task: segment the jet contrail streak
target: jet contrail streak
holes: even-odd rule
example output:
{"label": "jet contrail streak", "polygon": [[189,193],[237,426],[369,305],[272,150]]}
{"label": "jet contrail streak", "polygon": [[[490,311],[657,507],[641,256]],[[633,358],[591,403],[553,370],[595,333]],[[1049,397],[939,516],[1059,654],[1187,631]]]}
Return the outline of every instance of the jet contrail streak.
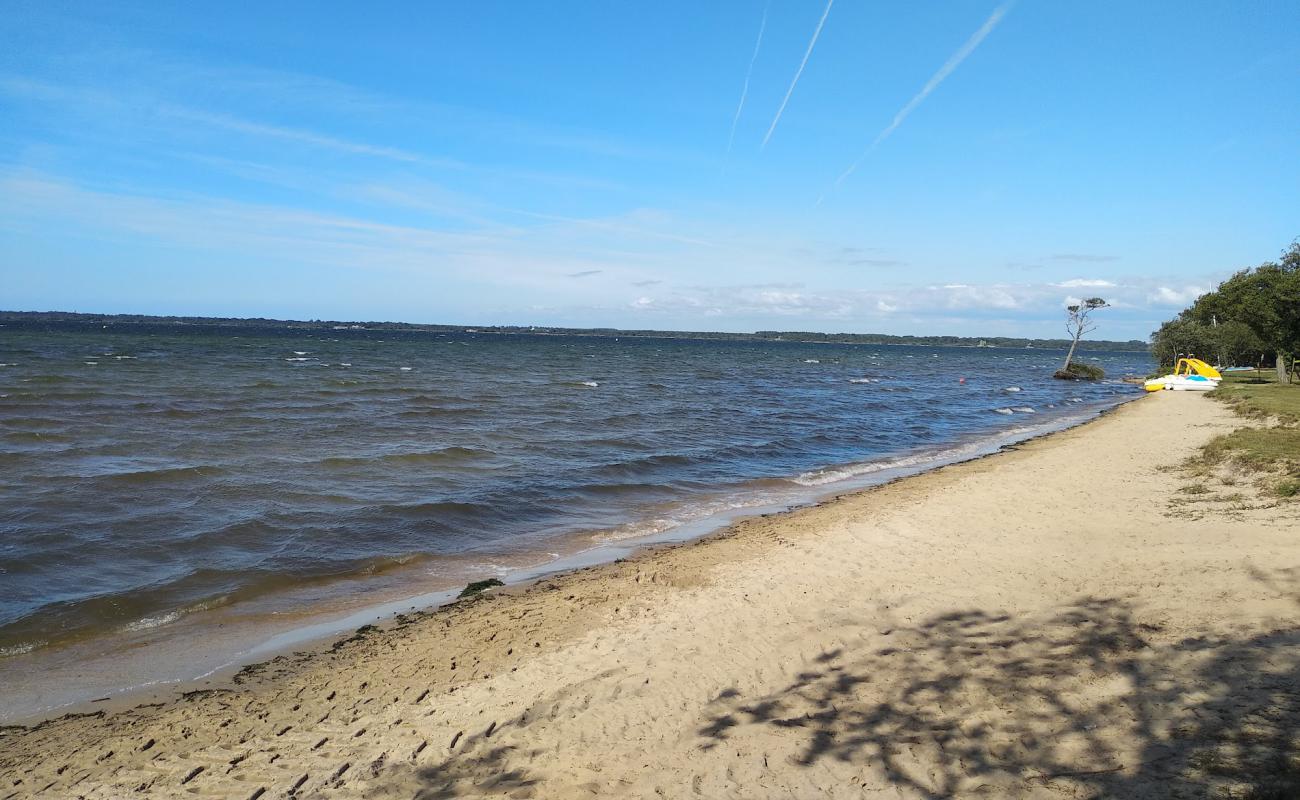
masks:
{"label": "jet contrail streak", "polygon": [[726,151],[727,156],[731,152],[734,141],[735,132],[744,107],[755,63],[761,47],[768,13],[769,6],[765,6],[756,42],[745,78],[740,99],[734,115]]}
{"label": "jet contrail streak", "polygon": [[779,121],[809,59],[826,21],[834,0],[829,0],[813,35],[799,67],[795,74],[789,87],[763,140],[760,149],[765,147],[772,135]]}
{"label": "jet contrail streak", "polygon": [[833,188],[837,187],[858,168],[871,152],[895,131],[910,114],[973,52],[992,31],[1013,5],[1009,2],[998,7],[984,23],[947,61],[930,79],[924,86],[894,117],[890,124],[880,132],[857,160],[837,178]]}

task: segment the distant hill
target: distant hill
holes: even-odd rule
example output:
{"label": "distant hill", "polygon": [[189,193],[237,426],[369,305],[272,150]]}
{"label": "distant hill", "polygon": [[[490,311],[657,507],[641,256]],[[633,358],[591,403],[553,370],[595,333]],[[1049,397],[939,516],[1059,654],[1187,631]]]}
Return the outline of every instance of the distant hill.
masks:
{"label": "distant hill", "polygon": [[[865,333],[829,333],[798,331],[759,331],[752,333],[692,331],[629,330],[610,328],[574,328],[543,326],[477,326],[422,324],[394,322],[313,320],[303,321],[256,318],[187,317],[120,314],[94,314],[67,312],[30,312],[0,311],[0,325],[28,329],[50,330],[110,326],[127,328],[134,326],[193,328],[249,328],[324,331],[358,330],[453,333],[666,338],[743,341],[777,341],[852,344],[1063,349],[1069,346],[1069,340],[1008,337],[908,336]],[[1140,340],[1121,341],[1089,340],[1082,343],[1089,351],[1113,351],[1146,352],[1149,344]]]}

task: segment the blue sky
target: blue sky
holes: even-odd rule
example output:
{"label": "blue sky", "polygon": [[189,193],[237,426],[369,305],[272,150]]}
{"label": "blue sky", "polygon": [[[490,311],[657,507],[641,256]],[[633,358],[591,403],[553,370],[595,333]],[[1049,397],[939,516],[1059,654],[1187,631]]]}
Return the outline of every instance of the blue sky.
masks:
{"label": "blue sky", "polygon": [[770,329],[1057,336],[1066,299],[1096,294],[1110,300],[1098,338],[1140,338],[1230,271],[1275,257],[1300,231],[1300,4],[1292,2],[867,2],[863,0],[719,2],[227,3],[70,3],[18,0],[0,18],[0,308],[17,309],[727,330]]}

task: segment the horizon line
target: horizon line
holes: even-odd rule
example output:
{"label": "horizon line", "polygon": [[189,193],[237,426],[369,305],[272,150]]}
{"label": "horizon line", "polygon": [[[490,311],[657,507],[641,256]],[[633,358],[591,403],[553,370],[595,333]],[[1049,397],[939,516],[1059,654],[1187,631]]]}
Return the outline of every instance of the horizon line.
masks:
{"label": "horizon line", "polygon": [[[570,332],[566,335],[605,335],[605,332],[628,335],[661,334],[679,334],[678,338],[731,337],[754,337],[772,341],[769,335],[793,335],[875,337],[898,339],[951,339],[977,341],[1000,340],[1020,340],[1028,342],[1069,342],[1068,338],[1053,338],[1016,335],[897,334],[869,332],[764,329],[749,331],[729,331],[641,328],[621,328],[602,326],[587,327],[543,324],[461,323],[410,322],[401,320],[289,319],[267,317],[209,316],[202,315],[64,311],[60,310],[30,311],[0,309],[0,328],[7,317],[18,316],[34,317],[55,315],[92,318],[96,321],[112,318],[132,318],[126,324],[184,324],[183,320],[207,321],[219,326],[223,323],[274,323],[307,326],[347,326],[390,325],[468,333],[497,333],[496,329],[508,329],[512,332],[535,333],[537,329]],[[1104,339],[1080,340],[1095,344],[1141,344],[1144,349],[1150,349],[1150,342],[1139,339],[1118,340]],[[78,320],[64,319],[51,322],[74,322]]]}

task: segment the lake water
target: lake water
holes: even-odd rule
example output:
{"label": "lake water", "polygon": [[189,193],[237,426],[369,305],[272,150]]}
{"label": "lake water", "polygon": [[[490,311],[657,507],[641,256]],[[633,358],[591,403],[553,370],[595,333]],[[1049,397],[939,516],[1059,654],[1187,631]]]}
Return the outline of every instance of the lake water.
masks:
{"label": "lake water", "polygon": [[[1133,397],[1141,389],[1118,382],[1068,383],[1049,378],[1063,356],[1055,351],[612,338],[341,331],[116,329],[63,332],[0,329],[0,651],[7,659],[100,636],[158,629],[241,603],[292,603],[418,574],[423,585],[453,585],[539,565],[605,542],[636,539],[745,509],[795,503],[874,473],[946,460],[999,437],[1057,427]],[[1084,353],[1113,378],[1150,369],[1145,353]]]}

